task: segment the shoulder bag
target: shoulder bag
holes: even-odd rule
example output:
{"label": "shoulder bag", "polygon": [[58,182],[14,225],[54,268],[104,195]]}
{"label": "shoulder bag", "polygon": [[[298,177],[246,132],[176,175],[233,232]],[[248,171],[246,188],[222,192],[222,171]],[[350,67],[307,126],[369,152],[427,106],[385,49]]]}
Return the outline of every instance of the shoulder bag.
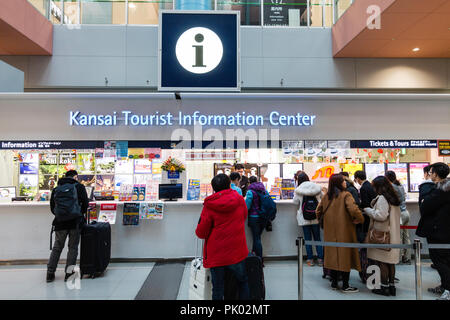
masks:
{"label": "shoulder bag", "polygon": [[[371,244],[390,244],[390,225],[388,231],[383,231],[377,230],[373,227],[373,223],[372,226],[369,230],[365,241],[365,242]],[[377,249],[386,251],[390,252],[392,248],[377,248]],[[390,214],[391,207],[389,203],[389,214],[387,218],[389,221],[391,212]]]}

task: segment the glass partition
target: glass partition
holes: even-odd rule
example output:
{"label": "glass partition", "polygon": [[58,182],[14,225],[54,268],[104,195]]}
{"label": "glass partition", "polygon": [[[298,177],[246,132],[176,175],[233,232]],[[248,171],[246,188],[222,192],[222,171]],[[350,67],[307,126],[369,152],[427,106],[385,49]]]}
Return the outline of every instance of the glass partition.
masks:
{"label": "glass partition", "polygon": [[48,7],[49,1],[47,0],[28,0],[38,11],[46,17],[48,18]]}
{"label": "glass partition", "polygon": [[141,24],[157,25],[159,22],[159,10],[173,10],[173,0],[147,1],[137,1],[129,0],[128,3],[128,24]]}
{"label": "glass partition", "polygon": [[267,26],[287,26],[292,27],[307,26],[307,4],[306,0],[296,0],[288,1],[280,0],[268,1],[266,0],[263,5],[264,25]]}
{"label": "glass partition", "polygon": [[322,7],[323,0],[309,0],[310,14],[310,26],[313,27],[322,27],[323,25],[323,5]]}
{"label": "glass partition", "polygon": [[231,10],[240,11],[241,21],[241,25],[261,25],[261,4],[259,0],[243,0],[239,1],[231,0],[217,0],[217,10]]}
{"label": "glass partition", "polygon": [[81,24],[125,24],[125,0],[111,0],[107,1],[99,0],[80,0],[80,8]]}

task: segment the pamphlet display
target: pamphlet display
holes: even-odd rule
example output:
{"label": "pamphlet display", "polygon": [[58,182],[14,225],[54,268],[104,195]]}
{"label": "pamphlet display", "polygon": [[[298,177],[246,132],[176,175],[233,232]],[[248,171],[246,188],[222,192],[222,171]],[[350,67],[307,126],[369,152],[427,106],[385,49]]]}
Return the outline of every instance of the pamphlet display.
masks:
{"label": "pamphlet display", "polygon": [[95,175],[78,175],[78,181],[85,186],[94,187],[96,186],[96,180]]}
{"label": "pamphlet display", "polygon": [[113,191],[114,189],[114,180],[115,176],[113,175],[97,175],[96,182],[96,191]]}
{"label": "pamphlet display", "polygon": [[114,186],[114,190],[119,192],[122,184],[131,185],[133,184],[133,175],[121,174],[119,175],[115,175]]}
{"label": "pamphlet display", "polygon": [[140,204],[138,203],[124,203],[123,212],[123,225],[138,225],[139,223],[139,212]]}
{"label": "pamphlet display", "polygon": [[111,224],[115,224],[117,212],[117,204],[111,203],[103,203],[101,204],[100,205],[100,211],[98,219],[99,222],[108,222]]}
{"label": "pamphlet display", "polygon": [[282,179],[281,188],[281,193],[282,199],[293,199],[294,197],[295,184],[294,179]]}
{"label": "pamphlet display", "polygon": [[117,160],[115,163],[115,174],[133,174],[133,169],[134,161],[131,159],[126,159],[122,160]]}
{"label": "pamphlet display", "polygon": [[200,179],[189,179],[188,185],[187,196],[187,200],[199,200],[200,198]]}
{"label": "pamphlet display", "polygon": [[140,204],[140,208],[139,213],[140,219],[144,220],[153,219],[158,220],[162,220],[163,218],[164,204],[163,202],[145,202]]}
{"label": "pamphlet display", "polygon": [[92,221],[97,221],[98,219],[98,217],[97,206],[95,202],[90,202],[87,211],[88,209],[89,220]]}
{"label": "pamphlet display", "polygon": [[151,174],[152,172],[152,163],[150,160],[146,159],[135,159],[134,173],[142,173]]}
{"label": "pamphlet display", "polygon": [[32,196],[36,195],[38,188],[38,175],[30,175],[26,174],[28,175],[20,175],[19,178],[19,195],[22,196]]}
{"label": "pamphlet display", "polygon": [[410,192],[418,192],[419,190],[419,185],[424,181],[424,177],[423,168],[430,164],[428,163],[410,163],[409,166],[410,187]]}

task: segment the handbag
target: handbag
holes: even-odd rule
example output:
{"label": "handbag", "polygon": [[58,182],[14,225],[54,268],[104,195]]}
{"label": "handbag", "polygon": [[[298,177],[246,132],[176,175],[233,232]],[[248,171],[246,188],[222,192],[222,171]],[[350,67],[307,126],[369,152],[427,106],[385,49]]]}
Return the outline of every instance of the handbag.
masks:
{"label": "handbag", "polygon": [[[383,231],[377,230],[372,226],[369,230],[365,240],[366,243],[373,244],[390,244],[390,231]],[[377,248],[377,249],[386,251],[390,252],[392,248]],[[389,204],[389,215],[387,219],[390,219],[390,210],[391,208]]]}

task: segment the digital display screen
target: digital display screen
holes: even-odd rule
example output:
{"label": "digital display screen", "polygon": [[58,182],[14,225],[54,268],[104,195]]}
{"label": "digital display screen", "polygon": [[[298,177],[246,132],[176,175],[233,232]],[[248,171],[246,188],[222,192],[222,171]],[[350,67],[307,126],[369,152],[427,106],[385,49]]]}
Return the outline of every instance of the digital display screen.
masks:
{"label": "digital display screen", "polygon": [[159,187],[159,199],[171,199],[182,198],[182,184],[160,184]]}

